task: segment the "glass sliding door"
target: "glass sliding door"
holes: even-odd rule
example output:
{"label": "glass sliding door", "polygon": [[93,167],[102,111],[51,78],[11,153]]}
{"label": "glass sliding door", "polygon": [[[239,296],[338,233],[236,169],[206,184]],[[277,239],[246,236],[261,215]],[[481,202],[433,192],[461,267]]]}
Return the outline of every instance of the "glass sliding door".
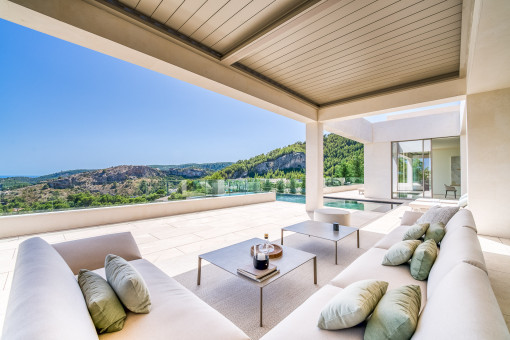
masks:
{"label": "glass sliding door", "polygon": [[432,170],[433,182],[433,192],[434,198],[447,199],[457,199],[461,194],[461,160],[460,137],[449,137],[445,138],[432,139],[432,147],[433,159]]}
{"label": "glass sliding door", "polygon": [[431,140],[416,140],[418,141],[392,142],[392,198],[407,198],[412,199],[422,197],[432,197],[431,170]]}

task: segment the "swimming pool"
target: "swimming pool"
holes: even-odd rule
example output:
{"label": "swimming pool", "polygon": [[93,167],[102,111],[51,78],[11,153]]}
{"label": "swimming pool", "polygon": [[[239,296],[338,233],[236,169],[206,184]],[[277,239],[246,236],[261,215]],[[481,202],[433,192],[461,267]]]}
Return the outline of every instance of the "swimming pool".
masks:
{"label": "swimming pool", "polygon": [[[369,211],[384,212],[390,211],[397,204],[378,202],[363,201],[355,200],[351,200],[328,198],[324,198],[324,206],[330,207],[350,209],[365,211]],[[296,203],[305,204],[305,195],[280,194],[276,194],[276,201],[282,201]]]}

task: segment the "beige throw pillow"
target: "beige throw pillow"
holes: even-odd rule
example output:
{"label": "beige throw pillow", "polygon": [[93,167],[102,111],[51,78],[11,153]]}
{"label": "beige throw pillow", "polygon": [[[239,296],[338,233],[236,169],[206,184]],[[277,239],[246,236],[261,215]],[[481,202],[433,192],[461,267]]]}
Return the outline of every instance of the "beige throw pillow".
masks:
{"label": "beige throw pillow", "polygon": [[347,328],[355,326],[364,321],[372,312],[386,291],[388,286],[388,282],[373,280],[362,280],[354,283],[348,286],[334,297],[324,308],[321,312],[318,322],[318,327],[327,330],[335,330]]}
{"label": "beige throw pillow", "polygon": [[105,271],[107,280],[125,307],[135,313],[149,313],[151,308],[150,294],[145,282],[142,277],[134,267],[130,265],[127,261],[120,257],[115,255],[110,254],[105,257]]}
{"label": "beige throw pillow", "polygon": [[79,271],[78,282],[84,296],[87,307],[98,333],[106,333],[119,331],[123,328],[126,316],[123,306],[110,286],[104,278],[97,274],[87,270],[83,269]]}
{"label": "beige throw pillow", "polygon": [[384,257],[382,263],[384,265],[391,266],[395,266],[403,264],[409,261],[413,255],[416,248],[421,244],[421,240],[404,240],[406,241],[401,241],[395,244],[389,248]]}

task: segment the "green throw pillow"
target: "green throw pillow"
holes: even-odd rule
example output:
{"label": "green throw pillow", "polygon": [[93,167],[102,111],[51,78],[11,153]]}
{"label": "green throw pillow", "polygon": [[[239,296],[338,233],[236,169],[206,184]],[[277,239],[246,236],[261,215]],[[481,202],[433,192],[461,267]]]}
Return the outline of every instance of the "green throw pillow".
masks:
{"label": "green throw pillow", "polygon": [[331,330],[335,330],[347,328],[355,326],[364,321],[372,312],[387,290],[388,282],[373,280],[363,280],[351,284],[335,296],[324,308],[321,312],[318,322],[318,327],[322,329]]}
{"label": "green throw pillow", "polygon": [[445,224],[442,222],[434,222],[436,223],[431,223],[425,234],[425,241],[431,239],[432,239],[437,243],[435,244],[439,244],[443,238],[446,232],[445,228]]}
{"label": "green throw pillow", "polygon": [[127,261],[120,257],[115,255],[110,254],[105,257],[105,271],[107,280],[125,307],[135,313],[149,313],[151,308],[150,294],[146,285],[142,277],[134,267],[130,265]]}
{"label": "green throw pillow", "polygon": [[437,246],[435,240],[429,239],[418,246],[415,251],[412,257],[410,269],[412,277],[418,280],[426,280],[433,265],[437,256]]}
{"label": "green throw pillow", "polygon": [[419,286],[415,285],[407,285],[388,291],[382,298],[375,309],[367,324],[364,335],[364,340],[395,339],[410,339],[414,333],[417,326],[421,302],[421,291]]}
{"label": "green throw pillow", "polygon": [[426,232],[429,227],[429,223],[424,223],[422,224],[415,224],[408,229],[405,233],[403,237],[403,240],[416,240],[422,237]]}
{"label": "green throw pillow", "polygon": [[119,331],[123,328],[126,317],[126,314],[122,305],[118,299],[115,293],[105,279],[93,272],[83,269],[79,271],[78,281],[86,302],[86,304],[94,324],[99,333],[106,333]]}
{"label": "green throw pillow", "polygon": [[405,241],[401,241],[395,244],[389,248],[384,257],[382,263],[384,265],[391,266],[395,266],[400,265],[409,261],[413,255],[416,248],[421,244],[421,240],[407,240]]}

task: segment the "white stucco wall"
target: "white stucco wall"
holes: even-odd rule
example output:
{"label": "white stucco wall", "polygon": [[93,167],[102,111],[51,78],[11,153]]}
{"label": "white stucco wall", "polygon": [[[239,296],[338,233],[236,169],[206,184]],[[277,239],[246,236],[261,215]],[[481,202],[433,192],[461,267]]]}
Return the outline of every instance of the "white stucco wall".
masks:
{"label": "white stucco wall", "polygon": [[459,111],[427,116],[421,116],[413,118],[386,121],[373,124],[373,142],[376,143],[380,142],[414,140],[419,139],[434,138],[452,136],[458,136],[460,133],[460,128]]}
{"label": "white stucco wall", "polygon": [[510,186],[510,88],[467,96],[467,110],[468,176],[469,207],[472,211],[480,234],[510,238],[510,214],[508,213]]}
{"label": "white stucco wall", "polygon": [[385,142],[383,143],[368,143],[364,145],[364,179],[365,197],[376,198],[391,198],[391,142]]}

